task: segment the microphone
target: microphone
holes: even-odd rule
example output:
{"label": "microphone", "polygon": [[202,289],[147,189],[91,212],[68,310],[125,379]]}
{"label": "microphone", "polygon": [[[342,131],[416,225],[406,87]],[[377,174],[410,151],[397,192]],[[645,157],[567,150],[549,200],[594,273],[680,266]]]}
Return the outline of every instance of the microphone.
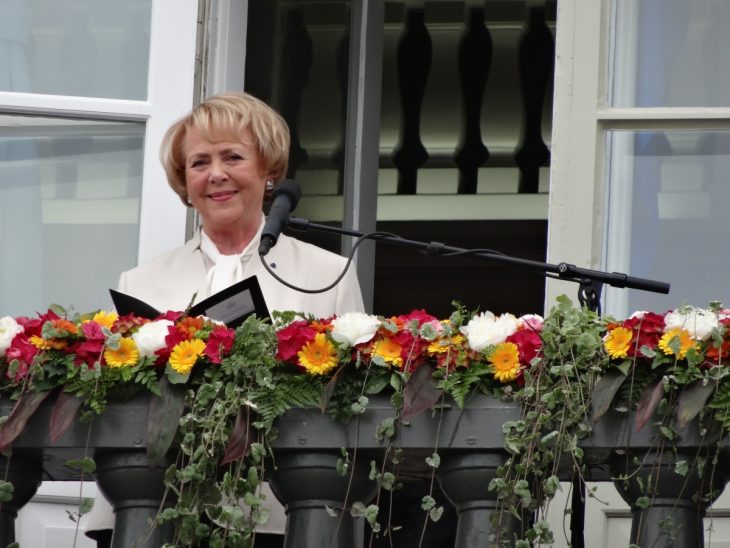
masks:
{"label": "microphone", "polygon": [[275,186],[272,195],[272,203],[263,229],[258,252],[261,257],[265,256],[276,243],[280,234],[289,215],[296,207],[301,196],[301,190],[299,184],[295,181],[291,179],[284,179]]}

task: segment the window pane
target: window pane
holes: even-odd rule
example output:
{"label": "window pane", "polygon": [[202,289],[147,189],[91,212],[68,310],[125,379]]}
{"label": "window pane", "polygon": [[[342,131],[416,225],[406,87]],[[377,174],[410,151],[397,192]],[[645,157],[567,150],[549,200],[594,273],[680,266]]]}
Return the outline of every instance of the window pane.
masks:
{"label": "window pane", "polygon": [[0,91],[138,100],[146,100],[151,8],[151,0],[13,0],[0,3]]}
{"label": "window pane", "polygon": [[730,46],[730,3],[725,0],[615,0],[613,75],[611,104],[616,107],[730,107],[730,57],[726,54]]}
{"label": "window pane", "polygon": [[0,116],[0,255],[3,267],[0,271],[0,311],[2,315],[30,314],[52,303],[74,307],[80,312],[110,306],[108,289],[116,287],[119,273],[135,265],[137,257],[144,130],[143,124],[12,116]]}
{"label": "window pane", "polygon": [[607,254],[607,269],[671,283],[670,295],[663,295],[635,290],[607,289],[607,311],[618,315],[640,310],[652,310],[661,312],[685,302],[701,306],[707,305],[710,300],[720,300],[730,305],[730,288],[727,282],[727,273],[730,269],[730,257],[727,252],[727,205],[730,201],[730,185],[726,176],[730,169],[730,131],[693,131],[649,132],[612,131],[608,133],[609,167]]}

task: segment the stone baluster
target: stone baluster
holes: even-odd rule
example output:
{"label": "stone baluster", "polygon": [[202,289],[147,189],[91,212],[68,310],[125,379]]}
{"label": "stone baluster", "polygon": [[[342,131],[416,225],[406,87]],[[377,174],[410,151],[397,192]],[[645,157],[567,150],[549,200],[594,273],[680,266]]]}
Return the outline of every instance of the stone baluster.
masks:
{"label": "stone baluster", "polygon": [[[358,501],[366,505],[376,496],[378,484],[368,477],[369,469],[359,465],[343,476],[338,472],[337,465],[340,455],[333,452],[314,451],[277,454],[276,467],[268,479],[273,492],[286,509],[287,523],[284,548],[361,548],[364,536],[362,518],[353,518],[349,512],[352,503]],[[330,515],[333,510],[336,516]]]}
{"label": "stone baluster", "polygon": [[[712,468],[710,456],[701,476],[693,464],[698,454],[697,450],[683,450],[676,453],[669,449],[662,454],[652,453],[645,455],[631,452],[626,455],[614,458],[611,464],[611,471],[615,478],[614,484],[622,498],[630,505],[632,512],[632,525],[630,542],[642,548],[698,547],[704,546],[703,519],[706,510],[723,489],[728,477],[726,464]],[[679,475],[676,464],[681,461],[685,461],[690,465],[686,475]]]}
{"label": "stone baluster", "polygon": [[156,515],[161,508],[165,494],[164,473],[170,463],[166,462],[155,466],[151,466],[145,450],[116,450],[112,452],[99,452],[95,457],[97,468],[97,484],[114,508],[115,524],[111,548],[158,548],[165,543],[172,541],[172,527],[167,524],[162,526],[155,524]]}
{"label": "stone baluster", "polygon": [[11,458],[0,456],[2,475],[0,475],[5,481],[12,483],[13,487],[12,500],[0,503],[0,546],[7,546],[15,542],[15,520],[20,509],[33,497],[41,483],[42,477],[42,465],[39,459],[14,454]]}

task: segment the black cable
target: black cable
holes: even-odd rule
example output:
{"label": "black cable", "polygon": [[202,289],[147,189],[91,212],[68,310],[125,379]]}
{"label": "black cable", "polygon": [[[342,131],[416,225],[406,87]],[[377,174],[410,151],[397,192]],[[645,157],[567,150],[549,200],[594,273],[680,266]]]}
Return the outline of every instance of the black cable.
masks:
{"label": "black cable", "polygon": [[289,288],[304,293],[312,294],[325,292],[335,287],[343,278],[351,264],[357,247],[364,241],[372,238],[376,239],[380,236],[385,236],[398,238],[396,235],[385,232],[374,232],[365,234],[357,238],[348,256],[345,266],[340,274],[332,283],[325,287],[320,289],[307,289],[298,287],[286,281],[280,277],[271,269],[266,260],[264,255],[259,255],[261,261],[268,273],[280,283]]}

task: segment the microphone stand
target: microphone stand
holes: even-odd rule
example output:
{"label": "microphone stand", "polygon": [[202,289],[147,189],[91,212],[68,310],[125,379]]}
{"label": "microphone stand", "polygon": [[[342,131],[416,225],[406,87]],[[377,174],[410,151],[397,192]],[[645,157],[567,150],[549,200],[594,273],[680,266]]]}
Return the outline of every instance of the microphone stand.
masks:
{"label": "microphone stand", "polygon": [[615,272],[611,273],[583,268],[564,262],[553,264],[513,257],[489,250],[472,250],[450,246],[439,242],[424,242],[402,238],[394,234],[381,232],[365,233],[343,228],[314,223],[304,218],[291,217],[284,221],[286,225],[294,229],[303,231],[312,230],[369,239],[419,249],[428,255],[438,256],[465,255],[489,261],[512,265],[537,271],[548,277],[575,282],[580,285],[578,297],[580,304],[600,313],[600,299],[603,285],[607,284],[614,287],[636,289],[658,293],[669,294],[670,283],[637,277]]}
{"label": "microphone stand", "polygon": [[[600,298],[604,284],[620,288],[629,288],[665,294],[669,293],[670,283],[635,277],[615,272],[611,273],[582,268],[564,262],[553,264],[513,257],[492,251],[478,250],[469,250],[446,245],[439,242],[423,242],[401,238],[394,234],[378,232],[368,234],[352,230],[315,223],[303,218],[291,217],[284,223],[291,228],[304,231],[312,230],[369,239],[419,249],[428,255],[440,256],[459,255],[467,255],[484,260],[512,265],[538,271],[547,277],[579,283],[578,298],[580,305],[601,314]],[[579,474],[572,479],[573,485],[571,507],[571,547],[576,548],[584,548],[585,492],[585,484]]]}

